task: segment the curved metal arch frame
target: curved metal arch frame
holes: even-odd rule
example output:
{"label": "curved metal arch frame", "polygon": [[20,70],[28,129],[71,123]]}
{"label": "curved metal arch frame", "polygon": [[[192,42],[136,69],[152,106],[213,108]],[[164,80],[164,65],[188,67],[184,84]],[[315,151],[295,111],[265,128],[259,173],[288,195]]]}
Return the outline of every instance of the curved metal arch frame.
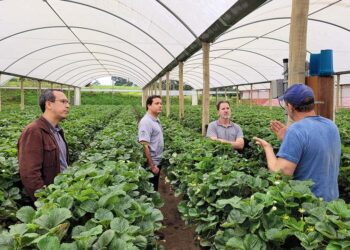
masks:
{"label": "curved metal arch frame", "polygon": [[[251,66],[247,64],[237,60],[229,58],[223,57],[208,57],[211,59],[220,59],[227,60],[231,61],[236,62],[245,66],[256,72],[258,74],[264,78],[264,80],[268,81],[267,77],[264,75],[262,73]],[[196,60],[200,60],[200,58],[196,58],[194,59],[188,60],[188,62],[191,61]]]}
{"label": "curved metal arch frame", "polygon": [[[57,59],[62,57],[77,54],[89,54],[90,56],[90,52],[71,52],[73,53],[69,53],[57,56],[53,58],[51,58],[40,64],[33,69],[28,73],[27,72],[27,76],[33,72],[35,70],[45,64],[49,62]],[[100,54],[109,56],[117,58],[127,62],[137,67],[135,64],[127,60],[111,54],[109,54],[102,52],[92,52],[95,54]],[[146,72],[142,69],[141,70],[151,78],[151,76]],[[147,66],[146,66],[147,68],[149,67]],[[154,73],[153,70],[152,72]]]}
{"label": "curved metal arch frame", "polygon": [[[82,74],[84,74],[91,71],[95,70],[99,70],[103,68],[95,68],[93,69],[89,69],[78,73],[72,76],[68,79],[63,82],[71,82],[75,83],[75,81],[73,81],[73,79]],[[116,69],[111,68],[111,70],[118,71],[125,73],[130,74],[131,77],[136,79],[141,82],[143,81],[137,77],[129,72],[127,70],[126,72],[122,70]],[[107,70],[110,68],[106,68]],[[107,72],[108,74],[108,71]]]}
{"label": "curved metal arch frame", "polygon": [[[201,75],[202,77],[202,73],[194,71],[190,72],[192,73],[186,73],[184,71],[184,76],[187,75],[194,76],[200,78],[202,80],[204,79],[202,78],[201,77],[194,74],[193,73],[196,73]],[[210,79],[212,79],[217,82],[218,85],[222,87],[225,86],[221,84],[220,81],[218,81],[215,77],[211,76],[210,75]]]}
{"label": "curved metal arch frame", "polygon": [[[107,76],[111,75],[105,70],[101,70],[101,71],[92,72],[84,75],[73,82],[72,83],[71,85],[74,86],[80,86],[80,84],[78,83],[77,85],[77,82],[81,82],[82,79],[84,78],[91,77],[90,75],[94,74],[98,74],[103,72],[107,72],[106,73],[101,75]],[[127,77],[132,78],[132,76],[129,76],[131,75],[122,71],[111,70],[112,74],[114,72],[117,74],[121,75],[122,74]],[[142,82],[139,82],[140,86],[142,85]]]}
{"label": "curved metal arch frame", "polygon": [[[68,74],[78,69],[80,69],[84,67],[94,66],[101,65],[99,64],[91,64],[87,65],[81,65],[78,67],[71,69],[70,70],[65,72],[58,77],[55,81],[58,82],[60,78],[67,74]],[[138,72],[131,69],[126,66],[125,67],[129,68],[127,69],[125,68],[120,66],[120,64],[116,65],[108,64],[103,64],[107,66],[117,67],[121,68],[125,70],[132,70],[134,72],[139,74]],[[146,83],[146,80],[141,78],[143,78],[143,76],[142,75],[138,75],[139,79],[145,81]]]}
{"label": "curved metal arch frame", "polygon": [[173,16],[190,32],[196,40],[198,38],[194,32],[195,31],[192,31],[190,27],[178,16],[169,8],[164,3],[159,0],[156,0],[156,2],[157,2]]}
{"label": "curved metal arch frame", "polygon": [[[213,66],[225,69],[235,74],[241,78],[247,83],[249,83],[249,81],[241,75],[239,74],[235,71],[227,67],[225,67],[221,65],[211,63],[210,66]],[[191,68],[191,65],[202,65],[202,63],[188,63],[190,64],[186,64],[186,66],[190,66]]]}
{"label": "curved metal arch frame", "polygon": [[[240,51],[255,54],[265,58],[275,63],[281,67],[283,68],[283,65],[279,63],[273,59],[260,53],[249,50],[239,49],[215,49],[210,51],[211,52],[224,51],[228,51],[228,53],[223,53],[225,54],[218,56],[212,58],[216,59],[214,58],[220,58],[222,56],[226,55],[231,52],[238,51]],[[201,52],[193,56],[194,57],[196,57],[204,53]]]}
{"label": "curved metal arch frame", "polygon": [[[175,56],[162,44],[158,41],[152,36],[148,33],[136,25],[125,19],[112,13],[105,10],[99,8],[95,6],[93,6],[83,3],[76,2],[71,0],[60,0],[64,2],[69,2],[69,3],[81,5],[87,7],[103,12],[119,19],[127,23],[143,33],[150,38],[165,50],[171,57],[175,59]],[[69,27],[71,27],[70,25]]]}
{"label": "curved metal arch frame", "polygon": [[[87,84],[88,82],[85,81],[90,81],[90,79],[93,80],[91,79],[96,79],[104,77],[109,76],[108,74],[99,74],[91,76],[90,76],[87,78],[83,80],[79,79],[81,81],[83,81],[81,83],[74,85],[71,86],[78,87],[79,87],[79,88]],[[129,76],[123,73],[119,73],[115,72],[121,76],[125,77],[129,77]],[[142,86],[142,84],[141,83],[137,83],[140,84],[137,86]]]}
{"label": "curved metal arch frame", "polygon": [[[214,45],[228,41],[241,39],[250,38],[255,39],[249,42],[251,42],[261,39],[267,39],[277,41],[284,43],[289,44],[289,42],[281,39],[271,37],[261,36],[241,36],[243,37],[238,37],[230,38],[223,40],[214,42],[213,45]],[[307,50],[307,53],[310,54],[311,54],[311,52]]]}
{"label": "curved metal arch frame", "polygon": [[[122,41],[130,45],[135,48],[141,52],[149,58],[160,67],[161,70],[162,68],[162,66],[152,57],[147,53],[135,45],[131,43],[124,39],[112,34],[94,29],[90,28],[83,27],[77,26],[70,26],[70,28],[80,29],[87,30],[100,33],[113,37]],[[40,27],[26,30],[15,33],[8,36],[0,39],[0,42],[7,39],[17,35],[25,33],[43,29],[60,28],[67,29],[67,27],[65,26],[47,26],[45,27]]]}
{"label": "curved metal arch frame", "polygon": [[[78,42],[72,42],[68,43],[61,43],[43,47],[39,49],[32,51],[21,57],[13,62],[4,69],[4,71],[8,70],[11,66],[15,64],[24,58],[30,55],[40,51],[58,46],[65,45],[71,45],[75,44],[79,45],[82,43]],[[102,45],[104,44],[94,43],[83,43],[85,44],[99,46],[111,49],[122,53],[134,59],[146,67],[151,70],[151,69],[147,67],[147,65],[142,62],[142,61],[128,53],[110,46]],[[51,72],[49,75],[53,73],[55,72]],[[47,75],[45,78],[48,77]]]}
{"label": "curved metal arch frame", "polygon": [[[238,29],[248,26],[258,23],[270,21],[277,20],[290,20],[290,17],[277,17],[273,18],[270,18],[258,20],[244,24],[241,25],[227,31],[220,35],[222,36]],[[344,30],[348,32],[350,32],[350,29],[348,29],[344,27],[333,23],[318,19],[310,18],[308,18],[308,20],[318,22],[327,24]],[[279,28],[274,30],[275,31],[291,24],[289,23],[285,25],[284,25]],[[269,33],[271,33],[270,31]]]}
{"label": "curved metal arch frame", "polygon": [[[52,71],[47,75],[43,78],[45,79],[55,72],[67,66],[77,63],[88,61],[97,61],[94,59],[83,59],[85,60],[80,60],[72,62],[69,63],[59,67]],[[98,59],[102,62],[104,61],[107,62],[114,63],[122,65],[126,67],[128,67],[132,70],[136,72],[144,77],[145,77],[144,75],[139,72],[135,69],[128,66],[119,62],[117,62],[109,60],[103,59]],[[138,70],[140,68],[130,62],[124,59],[117,57],[118,58],[124,60],[122,61],[126,61],[131,64],[135,66]],[[141,69],[141,71],[142,71],[147,75],[147,72],[146,72]],[[148,76],[151,77],[149,74]],[[111,56],[113,55],[108,55]],[[115,57],[117,56],[112,56]]]}
{"label": "curved metal arch frame", "polygon": [[[200,83],[197,83],[197,80],[195,84],[193,82],[193,84],[188,86],[191,86],[193,89],[194,87],[195,86],[200,87],[201,87]],[[170,74],[170,79],[176,79],[178,82],[178,76],[177,78],[171,75]],[[184,74],[184,79],[186,77]],[[193,86],[191,85],[195,85]]]}

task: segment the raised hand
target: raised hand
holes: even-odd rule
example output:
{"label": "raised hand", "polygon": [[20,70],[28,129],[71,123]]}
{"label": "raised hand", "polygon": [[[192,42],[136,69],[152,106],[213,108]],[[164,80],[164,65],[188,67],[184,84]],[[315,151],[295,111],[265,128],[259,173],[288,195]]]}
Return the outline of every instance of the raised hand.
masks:
{"label": "raised hand", "polygon": [[278,139],[278,140],[282,141],[284,137],[285,133],[287,129],[287,128],[288,127],[279,121],[275,120],[270,122],[270,126],[271,130],[275,133]]}

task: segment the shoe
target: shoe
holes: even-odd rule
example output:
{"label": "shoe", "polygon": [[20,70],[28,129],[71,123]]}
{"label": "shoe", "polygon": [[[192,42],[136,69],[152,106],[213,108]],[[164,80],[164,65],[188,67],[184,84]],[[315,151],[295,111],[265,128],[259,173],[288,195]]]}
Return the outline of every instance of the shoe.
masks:
{"label": "shoe", "polygon": [[157,231],[154,233],[156,237],[160,240],[164,240],[165,238],[165,237],[164,233],[160,232],[161,231]]}

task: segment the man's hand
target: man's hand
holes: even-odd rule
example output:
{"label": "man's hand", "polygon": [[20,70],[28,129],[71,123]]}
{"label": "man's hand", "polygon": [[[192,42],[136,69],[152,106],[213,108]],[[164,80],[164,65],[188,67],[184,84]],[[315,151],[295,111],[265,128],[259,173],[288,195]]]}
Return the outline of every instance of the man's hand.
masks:
{"label": "man's hand", "polygon": [[284,137],[285,133],[287,129],[287,126],[276,120],[272,121],[271,120],[270,125],[271,129],[276,135],[278,139],[278,140],[282,141]]}
{"label": "man's hand", "polygon": [[158,175],[159,173],[159,169],[156,165],[152,165],[150,168],[151,172],[155,175]]}
{"label": "man's hand", "polygon": [[271,145],[266,141],[262,139],[257,137],[253,137],[253,139],[257,142],[255,143],[259,145],[264,149],[268,147],[271,147]]}

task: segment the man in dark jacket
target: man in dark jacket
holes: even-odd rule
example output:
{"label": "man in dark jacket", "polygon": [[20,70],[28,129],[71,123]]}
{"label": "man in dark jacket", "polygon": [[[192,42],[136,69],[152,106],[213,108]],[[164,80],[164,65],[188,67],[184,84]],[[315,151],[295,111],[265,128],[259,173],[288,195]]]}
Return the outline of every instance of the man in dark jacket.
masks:
{"label": "man in dark jacket", "polygon": [[18,156],[20,177],[25,190],[34,202],[35,198],[34,195],[35,191],[49,184],[53,183],[54,178],[68,166],[68,147],[64,137],[63,130],[59,127],[59,122],[67,117],[69,110],[69,102],[64,93],[60,90],[52,90],[50,89],[43,92],[39,99],[39,104],[43,113],[41,117],[26,126],[21,135],[18,142]]}

